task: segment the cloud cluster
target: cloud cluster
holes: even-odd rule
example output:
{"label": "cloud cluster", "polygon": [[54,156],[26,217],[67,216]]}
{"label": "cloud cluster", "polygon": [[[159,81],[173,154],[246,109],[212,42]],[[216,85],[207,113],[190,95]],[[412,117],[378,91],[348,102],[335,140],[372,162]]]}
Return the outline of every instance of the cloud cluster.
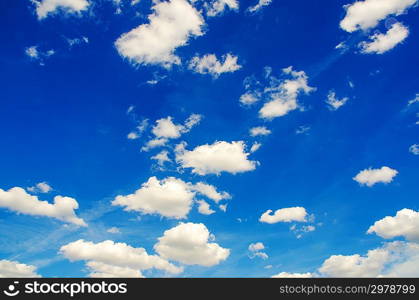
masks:
{"label": "cloud cluster", "polygon": [[394,169],[390,168],[386,166],[384,166],[378,169],[373,169],[371,168],[360,171],[353,179],[362,185],[367,185],[365,186],[371,187],[376,184],[379,183],[384,183],[386,184],[392,182],[394,177],[398,174],[398,171]]}
{"label": "cloud cluster", "polygon": [[[146,214],[157,214],[169,218],[181,219],[186,218],[192,206],[196,193],[203,195],[217,203],[222,200],[230,199],[232,197],[226,192],[219,192],[214,186],[201,182],[194,184],[189,183],[174,177],[170,177],[160,180],[153,176],[149,178],[147,182],[143,183],[140,188],[133,193],[124,196],[120,195],[116,196],[112,203],[115,206],[123,206],[125,211],[137,211]],[[201,200],[196,202],[200,205],[198,209],[200,213],[209,214],[213,212],[205,201]]]}
{"label": "cloud cluster", "polygon": [[86,10],[90,4],[87,0],[43,0],[39,1],[33,0],[32,1],[36,6],[36,13],[39,20],[46,18],[48,15],[53,14],[60,10],[62,10],[67,13],[79,13]]}
{"label": "cloud cluster", "polygon": [[42,277],[36,273],[36,268],[35,266],[23,264],[16,261],[4,260],[5,259],[1,260],[0,261],[0,278],[20,278],[31,277],[29,278],[36,277]]}
{"label": "cloud cluster", "polygon": [[191,59],[189,63],[189,68],[197,73],[202,74],[210,74],[213,78],[217,78],[223,73],[229,73],[234,72],[240,69],[242,67],[237,63],[238,57],[230,54],[230,53],[224,56],[220,62],[214,54],[207,54],[202,57],[196,56]]}
{"label": "cloud cluster", "polygon": [[161,65],[167,68],[175,64],[180,64],[181,60],[175,53],[176,48],[186,45],[190,38],[203,35],[202,27],[205,23],[203,17],[187,0],[171,0],[169,1],[155,1],[152,9],[153,13],[148,16],[149,23],[141,25],[122,35],[116,40],[115,45],[120,55],[134,64],[142,64]]}
{"label": "cloud cluster", "polygon": [[256,257],[262,258],[264,260],[268,259],[269,257],[266,253],[261,250],[264,250],[266,248],[262,242],[256,242],[258,243],[253,243],[248,246],[248,250],[250,251],[250,256],[248,256],[252,259]]}
{"label": "cloud cluster", "polygon": [[74,198],[59,196],[55,196],[53,205],[45,201],[40,201],[37,196],[33,196],[29,194],[23,189],[19,187],[14,187],[7,191],[0,189],[0,206],[19,213],[36,216],[43,216],[50,217],[69,223],[75,224],[79,226],[87,226],[83,219],[76,217],[75,211],[79,207],[78,203]]}
{"label": "cloud cluster", "polygon": [[375,35],[370,36],[370,41],[366,42],[365,41],[360,43],[361,51],[364,53],[371,53],[382,54],[392,49],[407,38],[409,34],[409,29],[401,23],[394,23],[391,27],[385,34],[379,33],[373,34]]}
{"label": "cloud cluster", "polygon": [[183,269],[174,265],[157,255],[149,255],[144,248],[135,248],[124,243],[118,243],[108,240],[98,243],[89,242],[81,239],[65,245],[60,248],[60,252],[63,256],[71,261],[87,261],[87,265],[91,271],[90,277],[142,277],[141,271],[153,268],[165,271],[173,274],[177,274],[183,271]]}
{"label": "cloud cluster", "polygon": [[230,255],[230,250],[223,248],[216,243],[210,242],[215,239],[214,235],[211,235],[206,226],[201,223],[197,224],[193,223],[180,223],[179,225],[164,232],[163,236],[158,239],[158,243],[154,247],[155,251],[163,258],[180,262],[184,264],[191,265],[211,266],[216,265],[225,260]]}
{"label": "cloud cluster", "polygon": [[176,161],[180,164],[182,168],[192,168],[192,172],[199,175],[216,174],[218,175],[222,172],[226,172],[234,174],[255,170],[257,163],[258,162],[249,160],[248,157],[249,153],[245,152],[245,145],[243,141],[235,141],[231,142],[219,141],[212,144],[207,144],[195,147],[193,150],[189,150],[185,149],[185,144],[179,144],[176,148]]}

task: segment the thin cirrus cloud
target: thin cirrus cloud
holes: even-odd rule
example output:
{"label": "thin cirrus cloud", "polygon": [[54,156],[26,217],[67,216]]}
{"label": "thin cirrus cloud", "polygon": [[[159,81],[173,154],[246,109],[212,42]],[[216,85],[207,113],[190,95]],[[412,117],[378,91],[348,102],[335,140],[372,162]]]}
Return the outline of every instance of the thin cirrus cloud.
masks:
{"label": "thin cirrus cloud", "polygon": [[374,185],[378,183],[382,183],[387,184],[393,181],[393,179],[398,173],[398,171],[394,169],[390,168],[386,166],[384,166],[378,169],[373,169],[371,168],[360,171],[354,178],[353,176],[353,180],[357,181],[359,184],[369,186],[367,187],[371,187]]}
{"label": "thin cirrus cloud", "polygon": [[155,251],[162,257],[166,259],[176,261],[188,265],[197,265],[209,267],[216,265],[227,259],[230,254],[230,250],[222,247],[218,244],[213,242],[215,240],[215,236],[211,234],[205,225],[201,223],[180,223],[180,224],[164,232],[163,236],[158,239],[158,243],[154,247]]}
{"label": "thin cirrus cloud", "polygon": [[0,207],[6,208],[12,211],[23,214],[35,216],[42,216],[54,218],[64,222],[71,223],[80,226],[87,226],[83,219],[76,216],[75,211],[79,207],[78,203],[75,199],[70,197],[56,196],[54,198],[54,202],[52,205],[46,201],[39,200],[37,196],[30,195],[23,189],[19,187],[14,187],[7,191],[0,189]]}
{"label": "thin cirrus cloud", "polygon": [[86,241],[81,239],[62,246],[59,251],[63,256],[71,261],[85,261],[91,272],[89,277],[142,277],[141,271],[153,268],[175,274],[181,273],[184,269],[174,265],[157,255],[149,255],[144,248],[135,248],[125,243],[119,243],[109,240],[97,243]]}
{"label": "thin cirrus cloud", "polygon": [[87,10],[90,4],[87,0],[43,0],[39,1],[33,0],[32,1],[36,6],[36,13],[39,20],[41,20],[51,15],[56,13],[61,10],[67,13],[79,13],[83,11]]}
{"label": "thin cirrus cloud", "polygon": [[248,159],[249,154],[245,150],[245,143],[241,141],[225,142],[227,141],[219,141],[212,144],[199,145],[192,150],[186,150],[186,143],[178,144],[175,149],[176,155],[176,161],[180,164],[182,168],[191,168],[193,173],[200,175],[214,174],[219,175],[223,172],[235,174],[251,171],[255,169],[258,163]]}
{"label": "thin cirrus cloud", "polygon": [[190,38],[204,35],[202,28],[205,22],[200,12],[193,7],[187,0],[171,0],[166,2],[155,2],[152,8],[153,13],[148,16],[149,23],[143,24],[120,36],[115,42],[116,48],[121,56],[127,59],[134,65],[159,65],[169,69],[174,64],[181,64],[181,59],[175,53],[176,48],[186,45]]}
{"label": "thin cirrus cloud", "polygon": [[272,224],[280,222],[306,222],[307,220],[307,213],[305,208],[303,207],[292,207],[288,208],[284,208],[276,210],[272,215],[273,210],[268,210],[262,214],[259,220],[261,222],[265,223]]}
{"label": "thin cirrus cloud", "polygon": [[26,278],[41,277],[40,275],[36,273],[36,267],[31,265],[24,264],[16,261],[4,260],[0,260],[0,278]]}
{"label": "thin cirrus cloud", "polygon": [[[125,196],[119,195],[112,201],[112,205],[117,206],[123,206],[125,211],[137,211],[146,214],[158,214],[167,218],[182,219],[186,218],[191,208],[197,192],[198,193],[212,200],[217,204],[223,200],[232,198],[227,192],[217,190],[214,186],[201,182],[193,184],[174,177],[168,177],[160,180],[153,176],[149,178],[147,182],[143,183],[140,188],[133,193]],[[202,202],[196,202],[200,205],[198,209],[201,213],[210,211],[209,205],[207,206]]]}
{"label": "thin cirrus cloud", "polygon": [[375,27],[382,20],[391,15],[400,15],[406,12],[411,7],[417,3],[417,0],[389,0],[385,1],[381,0],[365,0],[363,1],[357,1],[351,4],[344,6],[346,10],[346,14],[340,23],[340,27],[347,32],[353,32],[357,30],[366,30]]}
{"label": "thin cirrus cloud", "polygon": [[223,56],[220,61],[214,54],[208,54],[201,57],[196,56],[191,59],[189,63],[189,68],[195,72],[201,74],[210,74],[214,78],[218,78],[221,74],[226,73],[231,73],[239,70],[242,66],[237,63],[238,57],[229,53]]}
{"label": "thin cirrus cloud", "polygon": [[409,33],[409,29],[402,24],[398,22],[393,24],[389,30],[385,34],[377,33],[371,36],[370,37],[370,41],[366,42],[366,41],[360,43],[359,45],[361,48],[361,52],[367,54],[371,54],[373,53],[378,54],[382,54],[392,49],[402,42],[408,37]]}

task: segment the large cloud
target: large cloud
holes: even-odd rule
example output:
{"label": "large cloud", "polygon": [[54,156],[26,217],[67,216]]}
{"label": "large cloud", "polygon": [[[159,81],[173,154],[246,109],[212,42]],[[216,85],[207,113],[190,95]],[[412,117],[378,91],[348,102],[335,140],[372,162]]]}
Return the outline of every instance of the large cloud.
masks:
{"label": "large cloud", "polygon": [[118,195],[113,202],[112,200],[112,205],[124,206],[126,211],[138,211],[147,214],[159,214],[166,217],[180,219],[186,217],[190,210],[195,193],[190,190],[189,184],[179,179],[173,177],[169,177],[159,181],[156,177],[150,177],[147,182],[143,183],[140,189],[136,190],[135,193],[124,196]]}
{"label": "large cloud", "polygon": [[24,264],[14,261],[4,260],[0,260],[0,278],[11,278],[32,277],[42,277],[36,273],[36,267],[34,266]]}
{"label": "large cloud", "polygon": [[369,53],[382,54],[392,49],[405,40],[409,36],[409,31],[407,27],[400,23],[394,23],[390,29],[384,34],[380,33],[377,33],[371,36],[369,42],[360,42],[361,51],[364,53]]}
{"label": "large cloud", "polygon": [[32,0],[36,5],[36,12],[38,19],[42,19],[47,17],[49,13],[50,14],[54,13],[60,9],[64,10],[65,12],[72,13],[77,13],[86,10],[90,4],[87,0],[44,0],[40,1]]}
{"label": "large cloud", "polygon": [[166,260],[156,255],[149,255],[144,248],[135,248],[124,243],[115,243],[114,241],[108,240],[98,243],[81,240],[78,240],[65,245],[60,248],[60,253],[65,257],[71,261],[87,261],[87,266],[93,271],[89,276],[96,277],[103,277],[106,275],[114,277],[121,277],[121,275],[132,277],[141,277],[141,270],[145,270],[153,268],[166,271],[175,274],[182,272],[183,269],[172,264]]}
{"label": "large cloud", "polygon": [[83,219],[76,217],[75,211],[78,207],[78,203],[74,198],[59,196],[54,196],[54,202],[52,205],[46,201],[40,201],[37,196],[33,196],[29,194],[22,188],[18,187],[14,187],[7,191],[0,189],[0,207],[3,207],[15,212],[29,215],[40,216],[45,216],[55,218],[62,221],[75,224],[81,226],[87,226]]}
{"label": "large cloud", "polygon": [[259,220],[261,222],[272,224],[280,222],[294,222],[292,221],[301,222],[306,222],[307,213],[305,208],[303,207],[291,207],[289,208],[285,208],[276,210],[272,215],[272,210],[268,210],[264,213],[261,216]]}
{"label": "large cloud", "polygon": [[207,54],[202,57],[194,56],[189,63],[189,69],[190,69],[200,74],[211,74],[214,78],[218,78],[222,73],[229,73],[234,72],[240,69],[242,66],[237,63],[238,57],[230,54],[223,56],[223,61],[219,61],[214,54]]}
{"label": "large cloud", "polygon": [[186,0],[171,0],[169,1],[154,1],[153,13],[148,16],[149,23],[141,25],[124,34],[116,40],[115,45],[120,55],[135,64],[143,64],[162,65],[169,68],[172,64],[180,64],[180,58],[174,53],[177,47],[186,45],[190,37],[199,36],[203,35],[202,28],[204,21],[200,13]]}
{"label": "large cloud", "polygon": [[418,0],[366,0],[364,1],[357,1],[352,4],[345,6],[346,10],[346,14],[340,23],[340,27],[347,32],[353,32],[359,29],[365,30],[376,26],[380,20],[384,19],[390,15],[399,15],[405,12],[410,7],[412,7]]}
{"label": "large cloud", "polygon": [[243,141],[234,141],[230,143],[223,141],[219,141],[212,144],[207,144],[199,146],[190,151],[185,149],[185,144],[179,144],[176,148],[176,161],[184,168],[192,168],[192,172],[200,175],[213,174],[219,174],[222,172],[226,172],[234,174],[255,170],[257,162],[248,160],[248,155],[251,153],[245,153],[245,145]]}
{"label": "large cloud", "polygon": [[365,185],[369,187],[381,182],[386,184],[392,182],[394,177],[398,174],[398,171],[394,169],[390,168],[386,166],[384,166],[378,169],[373,169],[371,168],[360,171],[353,179],[362,185]]}
{"label": "large cloud", "polygon": [[283,69],[283,73],[291,77],[291,79],[287,79],[275,85],[265,89],[265,93],[269,93],[270,100],[264,104],[262,108],[259,111],[260,118],[267,119],[269,120],[274,118],[283,116],[296,109],[299,108],[297,98],[300,93],[308,94],[316,89],[314,89],[308,85],[308,77],[304,71],[294,71],[292,67]]}
{"label": "large cloud", "polygon": [[405,208],[397,212],[396,216],[387,216],[381,220],[377,221],[368,229],[367,233],[375,233],[379,236],[383,238],[388,239],[393,238],[399,236],[404,236],[408,240],[416,242],[419,242],[419,212],[409,209]]}
{"label": "large cloud", "polygon": [[214,239],[204,224],[186,223],[180,223],[179,225],[170,229],[165,231],[162,237],[159,238],[159,242],[154,246],[155,250],[164,258],[177,261],[189,265],[213,266],[218,264],[229,256],[231,250],[223,248],[216,243],[209,242]]}

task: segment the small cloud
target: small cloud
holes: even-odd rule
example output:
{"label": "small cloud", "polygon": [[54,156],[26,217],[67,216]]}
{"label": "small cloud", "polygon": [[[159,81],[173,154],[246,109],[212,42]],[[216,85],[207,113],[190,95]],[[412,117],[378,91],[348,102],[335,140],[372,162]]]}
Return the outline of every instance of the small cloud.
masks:
{"label": "small cloud", "polygon": [[117,234],[121,233],[120,229],[116,227],[112,227],[108,229],[107,230],[108,233]]}

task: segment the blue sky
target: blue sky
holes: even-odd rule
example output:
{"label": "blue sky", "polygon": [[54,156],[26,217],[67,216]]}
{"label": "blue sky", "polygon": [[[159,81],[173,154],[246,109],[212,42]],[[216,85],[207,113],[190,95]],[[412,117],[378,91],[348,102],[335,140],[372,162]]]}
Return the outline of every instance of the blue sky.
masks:
{"label": "blue sky", "polygon": [[[419,23],[417,0],[380,0],[388,5],[375,5],[376,0],[302,1],[281,0],[263,1],[252,0],[204,1],[171,0],[167,2],[138,1],[50,0],[33,1],[2,1],[0,18],[4,41],[0,51],[0,102],[0,166],[0,276],[84,277],[89,276],[269,277],[274,276],[418,276],[419,262],[419,222],[418,187],[419,145],[418,34]],[[202,191],[198,183],[214,186],[220,200]],[[142,247],[157,262],[147,264],[137,255]],[[252,136],[250,129],[263,126],[268,134]],[[62,209],[53,203],[56,196],[68,197]],[[108,240],[109,254],[101,255],[99,250]],[[163,145],[143,148],[151,140],[159,140]],[[151,159],[163,151],[170,161]],[[131,261],[122,259],[118,253],[134,255]],[[197,209],[205,201],[211,208]],[[164,188],[172,183],[174,190]]]}

